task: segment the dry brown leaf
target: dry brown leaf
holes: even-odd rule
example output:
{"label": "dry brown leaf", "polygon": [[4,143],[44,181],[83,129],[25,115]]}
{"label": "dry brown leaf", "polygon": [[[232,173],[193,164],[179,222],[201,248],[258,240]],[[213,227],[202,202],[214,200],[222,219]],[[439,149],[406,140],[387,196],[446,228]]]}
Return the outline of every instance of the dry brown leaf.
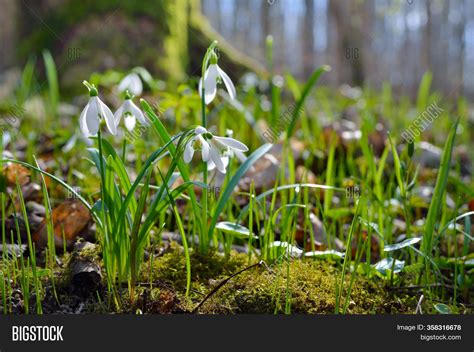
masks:
{"label": "dry brown leaf", "polygon": [[17,182],[22,186],[27,185],[30,181],[30,177],[31,173],[27,168],[21,165],[12,163],[7,165],[3,168],[3,173],[6,179],[9,186],[15,186]]}
{"label": "dry brown leaf", "polygon": [[[86,228],[91,220],[91,216],[89,210],[78,200],[65,202],[52,210],[52,221],[54,226],[55,244],[57,248],[63,248],[63,236],[66,240],[66,246],[69,248]],[[43,248],[47,243],[47,226],[46,219],[44,219],[36,232],[33,236],[33,239],[38,247]]]}

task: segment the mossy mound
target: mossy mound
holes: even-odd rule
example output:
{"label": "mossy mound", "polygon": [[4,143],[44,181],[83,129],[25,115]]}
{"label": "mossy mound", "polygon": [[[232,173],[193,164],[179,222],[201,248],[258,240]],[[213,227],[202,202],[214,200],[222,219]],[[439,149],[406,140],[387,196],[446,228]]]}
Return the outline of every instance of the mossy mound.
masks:
{"label": "mossy mound", "polygon": [[[319,314],[324,313],[334,313],[336,305],[336,282],[340,277],[340,272],[330,262],[313,262],[296,260],[281,263],[270,268],[261,268],[244,273],[230,282],[206,304],[202,308],[202,313],[254,313],[258,314],[293,313]],[[384,294],[374,286],[357,279],[353,286],[348,302],[347,313],[376,313],[383,305],[386,298]],[[341,305],[344,304],[346,295],[342,295]],[[344,284],[346,288],[349,283],[349,277]]]}
{"label": "mossy mound", "polygon": [[[232,278],[211,296],[199,309],[199,313],[210,314],[233,314],[244,313],[269,314],[290,312],[294,313],[317,314],[334,313],[336,308],[336,282],[339,282],[341,273],[337,265],[331,261],[291,260],[273,264],[269,267],[261,266],[252,268]],[[167,253],[153,261],[152,279],[163,283],[178,297],[180,308],[189,313],[222,280],[250,265],[246,254],[233,253],[228,257],[216,252],[211,252],[205,255],[195,252],[191,252],[192,282],[192,289],[188,297],[185,298],[186,274],[184,253],[179,246],[173,245]],[[380,313],[402,313],[414,312],[417,301],[416,297],[395,298],[389,295],[381,285],[358,278],[353,281],[350,296],[347,300],[347,313],[353,314]],[[346,276],[339,310],[342,313],[350,283],[350,275]],[[142,273],[144,281],[148,281],[151,276],[146,264]],[[165,291],[162,289],[152,294],[157,298]]]}
{"label": "mossy mound", "polygon": [[[222,279],[232,274],[245,266],[248,262],[248,256],[234,252],[228,257],[212,250],[205,254],[202,254],[196,251],[191,251],[190,259],[191,263],[191,279],[193,291],[207,290],[211,282],[209,281]],[[177,244],[173,243],[164,255],[153,260],[152,270],[150,273],[150,267],[149,263],[142,266],[142,277],[144,282],[149,281],[151,272],[152,280],[157,280],[169,285],[177,292],[185,292],[186,286],[186,265],[184,251],[182,247]]]}

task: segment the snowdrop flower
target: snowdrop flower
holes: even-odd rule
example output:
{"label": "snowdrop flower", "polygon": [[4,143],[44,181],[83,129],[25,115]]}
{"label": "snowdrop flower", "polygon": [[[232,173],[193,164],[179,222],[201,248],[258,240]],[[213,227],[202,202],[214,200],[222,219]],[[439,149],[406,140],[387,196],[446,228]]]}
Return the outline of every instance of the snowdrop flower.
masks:
{"label": "snowdrop flower", "polygon": [[124,103],[117,110],[114,115],[115,125],[118,126],[123,115],[124,117],[124,122],[126,127],[128,131],[132,131],[136,124],[137,118],[142,125],[149,125],[144,115],[140,109],[132,102],[132,97],[127,89]]}
{"label": "snowdrop flower", "polygon": [[[245,162],[247,158],[243,152],[239,150],[233,149],[229,149],[227,153],[224,154],[221,158],[224,164],[224,167],[227,168],[231,158],[235,156],[239,161],[241,163]],[[208,171],[213,171],[216,167],[215,163],[213,163],[211,159],[208,163]],[[226,137],[233,137],[233,131],[227,128],[226,133]]]}
{"label": "snowdrop flower", "polygon": [[[224,83],[231,99],[234,99],[236,95],[236,91],[235,87],[233,83],[229,77],[217,64],[217,55],[213,52],[210,58],[210,64],[205,72],[204,77],[204,85],[205,103],[206,105],[212,102],[216,95],[217,89],[217,83],[222,80]],[[202,98],[202,83],[203,79],[201,78],[199,82],[199,93]]]}
{"label": "snowdrop flower", "polygon": [[116,135],[117,131],[114,116],[110,109],[102,102],[98,96],[98,91],[95,86],[86,81],[82,82],[89,90],[89,94],[90,98],[88,103],[83,110],[79,118],[81,131],[87,137],[96,135],[99,131],[101,119],[105,119],[106,125],[111,134]]}
{"label": "snowdrop flower", "polygon": [[184,153],[184,160],[187,164],[192,160],[195,150],[200,150],[202,155],[202,160],[208,163],[208,167],[216,167],[218,171],[225,174],[226,172],[226,167],[228,163],[228,152],[232,150],[243,152],[249,151],[246,145],[232,138],[215,136],[200,125],[194,129],[194,135],[186,145]]}
{"label": "snowdrop flower", "polygon": [[141,95],[143,90],[143,85],[140,76],[136,73],[134,71],[123,78],[119,84],[118,89],[120,92],[124,92],[128,90],[134,95]]}

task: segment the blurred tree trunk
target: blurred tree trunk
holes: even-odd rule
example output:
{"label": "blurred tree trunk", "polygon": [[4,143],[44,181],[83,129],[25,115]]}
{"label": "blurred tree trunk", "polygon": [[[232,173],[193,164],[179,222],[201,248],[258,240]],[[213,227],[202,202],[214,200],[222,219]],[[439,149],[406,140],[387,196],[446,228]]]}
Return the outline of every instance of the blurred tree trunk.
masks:
{"label": "blurred tree trunk", "polygon": [[261,16],[262,40],[262,44],[264,44],[267,36],[271,33],[270,18],[269,11],[270,13],[270,5],[265,1],[266,2],[262,2],[261,9]]}
{"label": "blurred tree trunk", "polygon": [[426,15],[427,21],[425,26],[424,35],[424,48],[421,56],[422,60],[422,71],[424,72],[432,69],[431,64],[432,64],[431,59],[431,54],[432,32],[432,12],[430,0],[425,0],[425,8],[424,10]]}
{"label": "blurred tree trunk", "polygon": [[338,39],[335,49],[335,54],[337,58],[338,67],[335,69],[340,72],[339,81],[343,81],[358,85],[362,85],[365,77],[364,70],[362,63],[364,59],[363,54],[371,54],[369,53],[363,53],[364,41],[365,40],[362,31],[364,24],[361,16],[363,3],[355,2],[329,1],[329,14],[331,21],[335,23],[331,28],[336,28]]}
{"label": "blurred tree trunk", "polygon": [[375,57],[373,54],[373,47],[375,28],[374,29],[375,11],[375,5],[374,0],[365,0],[363,4],[363,9],[361,17],[361,21],[359,24],[359,31],[361,50],[361,57],[359,58],[361,71],[356,79],[360,81],[367,81],[371,82],[373,78],[371,74],[373,74],[376,66],[375,61]]}
{"label": "blurred tree trunk", "polygon": [[200,71],[202,58],[208,46],[215,40],[219,42],[220,60],[220,65],[227,68],[229,76],[236,78],[240,76],[247,71],[253,71],[260,75],[267,76],[266,69],[255,60],[236,49],[230,44],[218,33],[212,28],[209,22],[201,12],[201,0],[188,0],[190,5],[189,8],[189,18],[188,29],[189,37],[187,45],[189,57],[194,58],[199,58],[199,61],[190,61],[189,70],[193,75]]}
{"label": "blurred tree trunk", "polygon": [[[457,96],[462,96],[466,92],[464,92],[466,84],[464,77],[465,52],[466,38],[465,39],[466,30],[466,18],[467,2],[462,0],[461,20],[456,32],[456,35],[460,38],[460,42],[459,59],[460,59],[459,66],[459,70],[458,75],[455,80],[455,83],[458,88],[456,91]],[[472,77],[470,75],[467,80],[472,81]]]}
{"label": "blurred tree trunk", "polygon": [[219,1],[215,1],[214,3],[216,8],[216,10],[215,8],[217,14],[216,19],[217,19],[216,30],[222,33],[223,28],[222,21],[221,2]]}
{"label": "blurred tree trunk", "polygon": [[450,60],[449,49],[450,23],[449,17],[450,5],[450,0],[446,0],[443,5],[443,14],[441,34],[441,38],[439,41],[441,45],[442,50],[434,52],[436,53],[441,52],[446,54],[442,55],[435,55],[435,58],[439,56],[440,63],[437,67],[436,71],[440,70],[440,79],[443,80],[438,82],[438,87],[443,87],[443,81],[446,85],[446,89],[452,90],[452,83],[449,77],[449,69],[448,71]]}
{"label": "blurred tree trunk", "polygon": [[305,14],[303,22],[303,27],[301,30],[303,33],[302,58],[303,64],[303,71],[304,75],[309,76],[315,68],[314,61],[314,24],[315,20],[314,11],[314,0],[305,0]]}
{"label": "blurred tree trunk", "polygon": [[340,68],[344,67],[343,57],[344,59],[344,49],[341,48],[340,41],[340,30],[338,26],[338,19],[336,6],[335,1],[328,1],[327,19],[328,18],[327,30],[328,56],[331,60],[332,71],[329,77],[330,82],[334,85],[341,81],[343,79],[344,75],[340,69]]}
{"label": "blurred tree trunk", "polygon": [[7,68],[14,64],[15,57],[16,51],[15,51],[17,39],[16,32],[17,34],[16,27],[15,19],[17,12],[17,0],[0,0],[0,22],[2,27],[0,31],[0,70]]}
{"label": "blurred tree trunk", "polygon": [[[404,7],[403,14],[403,24],[404,28],[403,45],[402,49],[400,51],[399,64],[400,62],[402,67],[405,60],[409,57],[410,49],[410,36],[407,18],[407,7]],[[402,76],[402,81],[404,85],[408,85],[409,81],[409,78],[411,75],[408,69],[404,70],[400,69]],[[405,67],[409,66],[405,63]],[[408,87],[402,87],[406,89]]]}

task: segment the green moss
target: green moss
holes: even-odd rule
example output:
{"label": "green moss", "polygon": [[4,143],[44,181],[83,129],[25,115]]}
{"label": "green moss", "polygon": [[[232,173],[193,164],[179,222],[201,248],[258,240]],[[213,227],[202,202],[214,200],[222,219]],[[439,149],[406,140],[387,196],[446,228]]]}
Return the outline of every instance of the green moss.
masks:
{"label": "green moss", "polygon": [[[233,278],[221,288],[200,308],[199,312],[207,314],[223,314],[246,313],[271,314],[284,312],[314,314],[334,313],[336,304],[336,282],[340,277],[340,270],[334,263],[326,261],[306,261],[296,260],[273,265],[269,268],[255,267]],[[192,291],[189,297],[185,297],[186,277],[184,254],[179,245],[172,245],[169,251],[161,257],[154,259],[152,275],[154,282],[161,282],[174,291],[179,299],[181,308],[185,311],[190,311],[222,280],[249,265],[247,256],[233,252],[228,258],[217,252],[211,252],[205,255],[195,252],[191,253],[192,281]],[[393,313],[414,312],[417,301],[416,297],[405,296],[401,298],[392,296],[379,284],[359,278],[354,282],[349,299],[347,313],[353,314],[376,313]],[[142,272],[143,280],[148,282],[150,278],[149,265],[145,265]],[[349,285],[350,276],[348,274],[344,286],[346,290]],[[344,292],[341,305],[345,302],[346,292]]]}
{"label": "green moss", "polygon": [[[217,280],[228,276],[237,271],[245,266],[248,260],[248,256],[233,252],[229,258],[217,252],[212,250],[206,254],[201,254],[191,250],[191,277],[192,285],[195,290],[209,285],[209,280]],[[178,244],[172,244],[169,250],[161,257],[154,259],[152,269],[152,274],[153,280],[161,281],[170,285],[178,292],[184,292],[186,287],[186,272],[184,251]],[[142,273],[143,281],[149,281],[150,277],[150,265],[148,263],[142,266]]]}
{"label": "green moss", "polygon": [[[289,312],[294,313],[334,313],[336,304],[336,281],[340,274],[338,270],[328,262],[311,262],[298,260],[272,267],[269,271],[263,268],[252,271],[245,272],[230,283],[201,309],[203,313],[264,313],[268,314]],[[379,311],[387,297],[375,287],[361,280],[355,281],[349,300],[348,313],[374,313]],[[346,298],[343,294],[343,303]],[[345,287],[349,286],[347,281]]]}

